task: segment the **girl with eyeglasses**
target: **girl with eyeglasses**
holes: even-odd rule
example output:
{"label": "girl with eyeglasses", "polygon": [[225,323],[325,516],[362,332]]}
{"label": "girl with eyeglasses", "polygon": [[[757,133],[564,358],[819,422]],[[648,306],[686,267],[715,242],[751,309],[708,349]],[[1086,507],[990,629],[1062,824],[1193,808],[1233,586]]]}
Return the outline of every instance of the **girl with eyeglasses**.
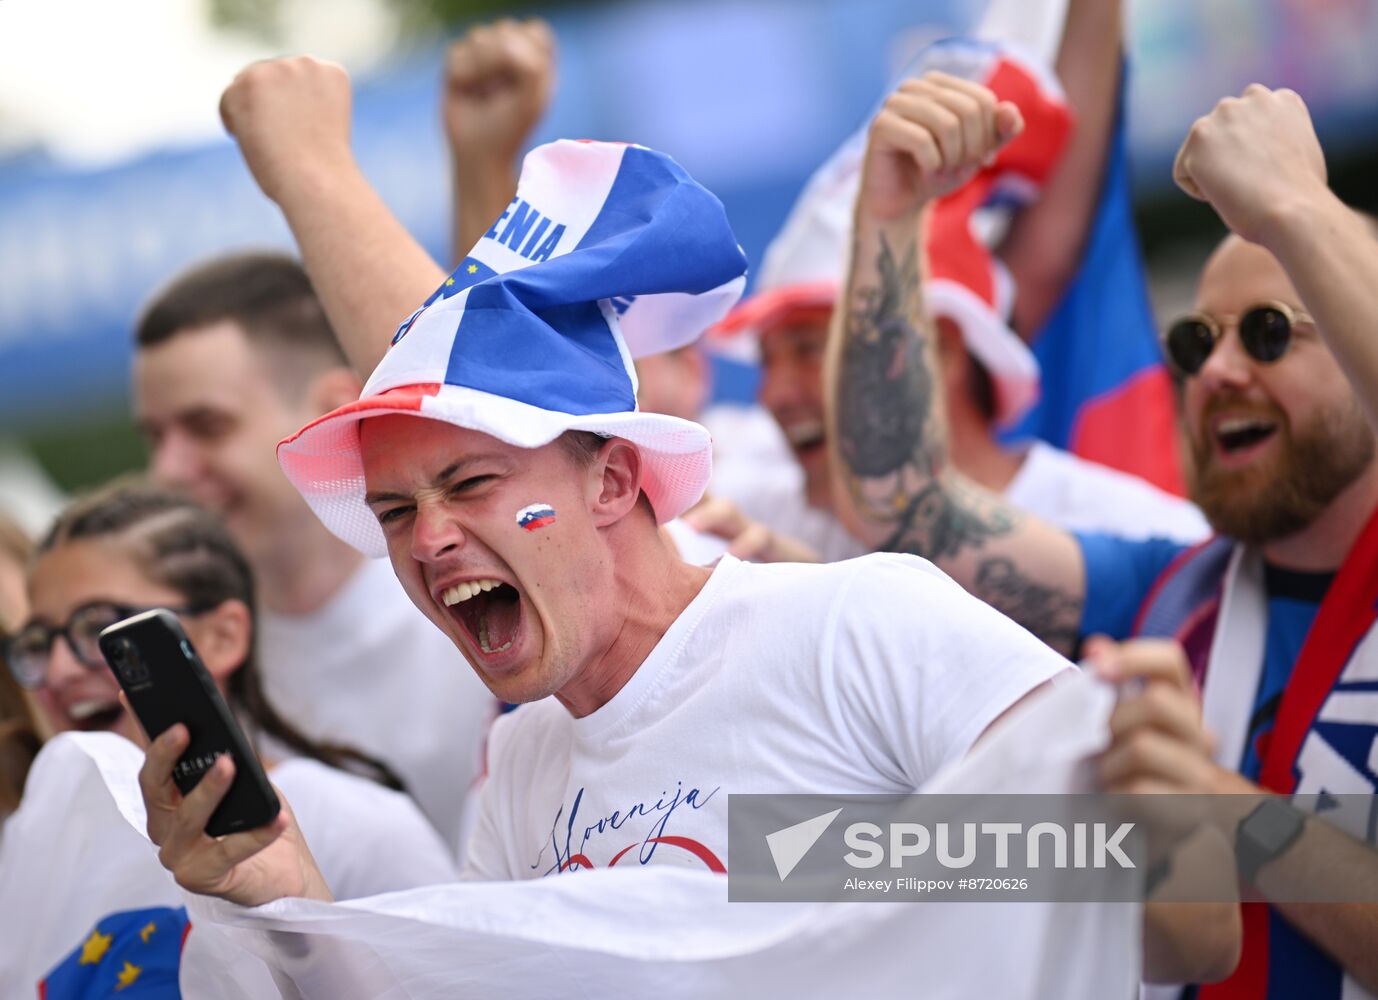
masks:
{"label": "girl with eyeglasses", "polygon": [[[41,742],[30,699],[6,670],[0,670],[0,822],[18,806],[29,768],[40,747]],[[31,547],[30,541],[18,524],[0,512],[0,650],[9,634],[27,616],[27,602],[24,589],[24,573]]]}
{"label": "girl with eyeglasses", "polygon": [[455,879],[453,858],[385,763],[350,748],[316,742],[277,713],[264,695],[255,658],[253,577],[246,561],[217,518],[188,499],[144,484],[117,483],[66,508],[38,546],[27,575],[29,620],[3,645],[4,659],[16,682],[31,690],[53,730],[109,731],[133,738],[138,724],[120,705],[117,683],[99,652],[96,637],[108,625],[143,610],[162,606],[176,612],[190,639],[264,763],[270,778],[292,803],[300,827],[309,834],[318,863],[337,897],[349,898]]}

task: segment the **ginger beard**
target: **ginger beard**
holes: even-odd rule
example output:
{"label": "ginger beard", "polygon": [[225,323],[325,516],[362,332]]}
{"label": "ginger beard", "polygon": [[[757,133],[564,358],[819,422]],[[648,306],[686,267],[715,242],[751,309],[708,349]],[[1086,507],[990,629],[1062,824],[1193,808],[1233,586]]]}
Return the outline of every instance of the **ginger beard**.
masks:
{"label": "ginger beard", "polygon": [[1309,525],[1368,468],[1375,455],[1375,440],[1353,393],[1315,410],[1308,419],[1294,426],[1285,411],[1269,401],[1250,405],[1256,420],[1275,426],[1276,445],[1247,466],[1226,469],[1216,461],[1216,446],[1208,429],[1213,416],[1228,408],[1231,413],[1240,413],[1240,402],[1228,394],[1212,398],[1203,409],[1196,433],[1182,427],[1190,458],[1186,468],[1188,491],[1216,531],[1248,544],[1259,545],[1291,536]]}

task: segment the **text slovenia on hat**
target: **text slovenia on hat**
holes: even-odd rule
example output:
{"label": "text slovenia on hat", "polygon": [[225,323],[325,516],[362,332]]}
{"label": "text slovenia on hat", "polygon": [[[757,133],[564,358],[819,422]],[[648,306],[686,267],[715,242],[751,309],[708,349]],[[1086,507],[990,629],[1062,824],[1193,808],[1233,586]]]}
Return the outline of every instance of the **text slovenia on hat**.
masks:
{"label": "text slovenia on hat", "polygon": [[314,421],[278,445],[278,459],[286,475],[331,532],[369,556],[387,555],[383,532],[366,504],[358,425],[363,418],[404,412],[470,429],[522,448],[539,448],[572,429],[628,439],[641,451],[644,490],[661,523],[679,515],[700,498],[711,473],[711,439],[705,428],[689,420],[637,410],[634,358],[682,347],[724,317],[745,288],[746,261],[719,201],[668,156],[636,145],[561,140],[534,149],[525,159],[515,199],[449,278],[402,326],[358,399]]}

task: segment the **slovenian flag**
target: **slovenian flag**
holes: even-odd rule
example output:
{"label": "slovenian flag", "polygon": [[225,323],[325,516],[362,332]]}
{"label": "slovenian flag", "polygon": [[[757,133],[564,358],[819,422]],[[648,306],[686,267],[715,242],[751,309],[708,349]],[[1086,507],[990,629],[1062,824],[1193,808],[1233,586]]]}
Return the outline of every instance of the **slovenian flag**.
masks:
{"label": "slovenian flag", "polygon": [[548,505],[539,503],[525,507],[517,513],[517,524],[528,532],[547,526],[555,521],[556,513],[554,509]]}
{"label": "slovenian flag", "polygon": [[1009,434],[1013,439],[1035,436],[1087,459],[1130,472],[1172,492],[1183,493],[1175,426],[1175,400],[1170,378],[1163,365],[1132,214],[1125,132],[1125,82],[1122,77],[1117,120],[1108,155],[1100,199],[1078,273],[1051,318],[1031,343],[1042,372],[1042,397]]}

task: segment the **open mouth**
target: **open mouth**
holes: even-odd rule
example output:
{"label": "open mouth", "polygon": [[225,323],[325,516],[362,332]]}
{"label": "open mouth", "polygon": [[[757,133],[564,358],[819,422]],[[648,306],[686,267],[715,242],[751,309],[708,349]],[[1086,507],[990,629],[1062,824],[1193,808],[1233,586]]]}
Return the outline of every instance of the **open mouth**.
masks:
{"label": "open mouth", "polygon": [[825,429],[822,421],[805,421],[791,425],[785,429],[785,435],[791,447],[800,455],[810,454],[823,447],[825,440]]}
{"label": "open mouth", "polygon": [[467,633],[475,647],[485,654],[499,654],[511,649],[519,635],[522,622],[521,596],[513,586],[494,579],[480,579],[456,584],[443,592],[442,601],[450,615]]}
{"label": "open mouth", "polygon": [[106,731],[114,729],[122,719],[123,709],[118,700],[100,699],[88,699],[73,704],[68,708],[67,713],[77,729],[85,732]]}
{"label": "open mouth", "polygon": [[1259,445],[1270,438],[1277,432],[1278,426],[1275,422],[1254,418],[1227,418],[1217,422],[1214,428],[1216,440],[1221,450],[1228,455],[1239,454]]}

